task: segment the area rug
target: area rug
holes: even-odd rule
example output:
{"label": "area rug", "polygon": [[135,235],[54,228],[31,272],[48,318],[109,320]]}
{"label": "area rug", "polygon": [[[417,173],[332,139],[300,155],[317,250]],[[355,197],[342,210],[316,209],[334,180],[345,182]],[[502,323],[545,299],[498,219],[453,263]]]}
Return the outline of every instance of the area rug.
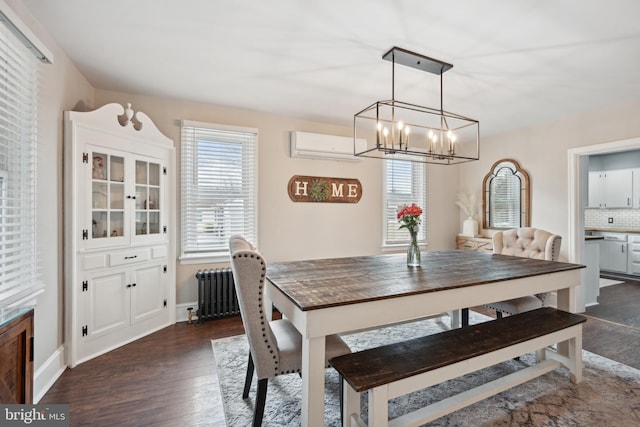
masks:
{"label": "area rug", "polygon": [[[561,368],[429,423],[430,426],[640,426],[640,371],[583,350],[583,381],[577,385],[570,382],[568,370]],[[241,396],[246,370],[248,344],[245,335],[212,341],[227,426],[232,427],[243,427],[251,424],[255,399],[255,377],[249,399],[243,400]],[[389,407],[389,414],[392,418],[515,371],[533,363],[533,353],[516,359],[392,400]],[[300,425],[301,402],[301,378],[297,375],[283,375],[269,381],[263,426],[291,426]],[[342,336],[354,351],[415,337],[439,332],[448,328],[446,317],[441,320],[434,319]],[[333,369],[327,369],[325,379],[325,426],[339,426],[338,375]],[[470,311],[470,324],[481,322],[489,318]],[[366,421],[366,391],[362,396],[362,418]]]}

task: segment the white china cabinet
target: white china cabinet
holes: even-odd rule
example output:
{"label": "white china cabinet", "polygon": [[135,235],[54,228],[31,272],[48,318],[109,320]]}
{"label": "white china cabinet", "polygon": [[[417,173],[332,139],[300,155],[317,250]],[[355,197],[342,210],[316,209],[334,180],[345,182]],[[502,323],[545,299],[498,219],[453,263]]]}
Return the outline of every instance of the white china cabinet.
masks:
{"label": "white china cabinet", "polygon": [[134,114],[130,104],[125,108],[118,104],[109,104],[90,112],[65,111],[65,244],[66,352],[67,364],[71,367],[132,341],[175,322],[175,157],[173,141],[162,134],[148,116],[140,112]]}

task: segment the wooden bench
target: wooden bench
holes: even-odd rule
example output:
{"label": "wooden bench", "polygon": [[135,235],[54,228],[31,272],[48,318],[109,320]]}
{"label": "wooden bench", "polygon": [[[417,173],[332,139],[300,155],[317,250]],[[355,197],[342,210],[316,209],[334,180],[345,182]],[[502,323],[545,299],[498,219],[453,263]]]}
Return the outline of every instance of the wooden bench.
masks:
{"label": "wooden bench", "polygon": [[[352,353],[331,359],[330,363],[339,373],[344,382],[343,411],[344,426],[366,426],[360,417],[360,392],[368,390],[368,427],[391,426],[418,426],[457,410],[563,366],[570,370],[572,383],[581,382],[582,370],[582,323],[586,321],[585,317],[548,307],[543,308],[475,325]],[[536,351],[536,364],[389,421],[388,416],[388,400],[515,358]],[[556,343],[567,351],[568,357],[548,347]]]}

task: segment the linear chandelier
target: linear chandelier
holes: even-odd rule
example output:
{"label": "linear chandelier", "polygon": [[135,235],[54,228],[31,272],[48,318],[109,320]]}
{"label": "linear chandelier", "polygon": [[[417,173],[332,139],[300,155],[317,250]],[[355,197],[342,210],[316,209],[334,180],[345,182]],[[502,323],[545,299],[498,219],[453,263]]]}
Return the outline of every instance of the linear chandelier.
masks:
{"label": "linear chandelier", "polygon": [[[392,62],[392,95],[391,100],[378,101],[354,115],[354,154],[357,156],[441,164],[455,164],[479,159],[479,121],[443,110],[443,91],[442,74],[453,67],[453,65],[394,46],[381,57]],[[395,100],[395,67],[396,63],[434,74],[440,75],[440,109],[435,109]]]}

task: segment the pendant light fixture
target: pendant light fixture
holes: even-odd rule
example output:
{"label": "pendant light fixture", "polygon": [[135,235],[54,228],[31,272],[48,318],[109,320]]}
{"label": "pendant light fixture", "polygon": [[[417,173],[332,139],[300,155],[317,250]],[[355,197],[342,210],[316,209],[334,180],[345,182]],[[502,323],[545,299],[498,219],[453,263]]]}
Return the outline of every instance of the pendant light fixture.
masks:
{"label": "pendant light fixture", "polygon": [[[354,154],[358,156],[441,164],[455,164],[479,159],[479,121],[443,110],[443,91],[442,74],[454,66],[447,63],[394,46],[381,57],[392,62],[392,93],[391,100],[378,101],[354,115]],[[440,109],[431,108],[395,100],[395,67],[396,63],[434,74],[440,75]]]}

